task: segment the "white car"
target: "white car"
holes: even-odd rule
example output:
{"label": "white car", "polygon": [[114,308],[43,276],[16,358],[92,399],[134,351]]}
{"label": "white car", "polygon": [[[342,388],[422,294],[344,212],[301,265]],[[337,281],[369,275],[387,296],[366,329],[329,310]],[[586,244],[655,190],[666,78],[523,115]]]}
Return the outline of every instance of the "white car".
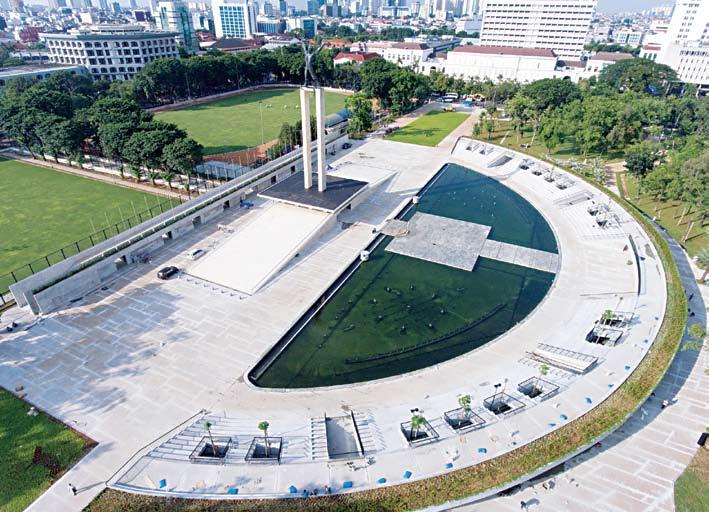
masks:
{"label": "white car", "polygon": [[188,257],[192,260],[196,260],[206,254],[206,251],[202,249],[197,249],[189,253]]}

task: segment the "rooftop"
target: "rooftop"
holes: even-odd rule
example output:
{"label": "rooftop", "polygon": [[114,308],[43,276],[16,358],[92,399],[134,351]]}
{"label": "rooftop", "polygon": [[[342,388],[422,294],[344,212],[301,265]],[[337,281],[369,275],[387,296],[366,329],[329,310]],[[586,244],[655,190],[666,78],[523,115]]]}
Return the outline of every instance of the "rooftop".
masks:
{"label": "rooftop", "polygon": [[49,64],[38,64],[36,65],[24,65],[8,67],[0,67],[0,77],[10,77],[21,74],[46,72],[75,69],[81,66],[73,65]]}
{"label": "rooftop", "polygon": [[344,52],[339,54],[335,57],[335,61],[336,60],[346,59],[357,62],[362,62],[373,59],[379,57],[378,53],[366,52],[360,52],[354,53]]}
{"label": "rooftop", "polygon": [[617,62],[622,60],[633,59],[633,55],[627,53],[617,52],[605,52],[601,51],[596,53],[589,58],[595,60],[600,60]]}
{"label": "rooftop", "polygon": [[236,49],[257,48],[260,46],[257,40],[253,39],[226,38],[218,40],[210,47],[211,49],[232,50]]}
{"label": "rooftop", "polygon": [[429,49],[428,45],[424,43],[417,43],[405,42],[403,43],[397,43],[391,46],[392,48],[409,50],[422,50]]}
{"label": "rooftop", "polygon": [[454,49],[452,52],[493,55],[506,55],[519,56],[538,57],[557,58],[552,49],[532,48],[506,47],[502,46],[476,46],[468,45],[466,46],[461,46]]}

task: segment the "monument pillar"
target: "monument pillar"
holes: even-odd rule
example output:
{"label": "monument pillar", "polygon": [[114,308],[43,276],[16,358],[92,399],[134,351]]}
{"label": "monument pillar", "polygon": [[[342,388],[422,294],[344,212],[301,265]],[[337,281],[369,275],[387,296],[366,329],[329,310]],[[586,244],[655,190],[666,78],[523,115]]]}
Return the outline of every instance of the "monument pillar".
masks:
{"label": "monument pillar", "polygon": [[327,164],[326,153],[325,126],[324,90],[320,87],[315,87],[316,114],[317,134],[317,155],[318,177],[318,191],[323,193],[326,189],[326,168]]}
{"label": "monument pillar", "polygon": [[300,93],[302,132],[302,144],[304,173],[304,188],[308,189],[312,187],[312,167],[311,148],[312,138],[310,118],[310,95],[311,89],[306,87],[301,87]]}

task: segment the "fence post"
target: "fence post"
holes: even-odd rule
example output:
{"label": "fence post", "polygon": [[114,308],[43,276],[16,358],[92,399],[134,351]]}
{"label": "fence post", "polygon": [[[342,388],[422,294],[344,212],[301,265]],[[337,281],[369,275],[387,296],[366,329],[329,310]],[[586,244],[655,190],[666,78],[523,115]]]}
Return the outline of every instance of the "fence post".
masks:
{"label": "fence post", "polygon": [[31,274],[34,274],[35,273],[32,267],[31,263],[28,263],[28,266],[30,270]]}
{"label": "fence post", "polygon": [[14,271],[11,271],[10,273],[15,284],[16,283],[18,282],[16,277],[14,273]]}
{"label": "fence post", "polygon": [[60,250],[62,255],[62,259],[66,259],[66,254],[65,256],[64,250],[62,247]]}
{"label": "fence post", "polygon": [[80,248],[78,244],[78,242],[74,242],[74,244],[77,250],[77,255],[80,251],[81,252]]}
{"label": "fence post", "polygon": [[92,247],[95,246],[95,243],[94,243],[92,235],[89,235],[89,239],[92,246]]}
{"label": "fence post", "polygon": [[51,266],[50,262],[48,258],[48,255],[45,255],[45,259],[47,263],[48,268],[49,267]]}

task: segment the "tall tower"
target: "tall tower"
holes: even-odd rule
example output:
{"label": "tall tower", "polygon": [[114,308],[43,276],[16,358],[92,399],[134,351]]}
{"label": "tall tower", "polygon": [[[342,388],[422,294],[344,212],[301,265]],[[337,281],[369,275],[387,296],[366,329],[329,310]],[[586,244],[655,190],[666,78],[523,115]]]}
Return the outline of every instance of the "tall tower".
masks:
{"label": "tall tower", "polygon": [[159,21],[159,26],[163,31],[177,32],[176,40],[189,54],[198,51],[199,47],[196,37],[192,18],[186,3],[178,0],[173,0],[169,1],[162,1],[158,3]]}

